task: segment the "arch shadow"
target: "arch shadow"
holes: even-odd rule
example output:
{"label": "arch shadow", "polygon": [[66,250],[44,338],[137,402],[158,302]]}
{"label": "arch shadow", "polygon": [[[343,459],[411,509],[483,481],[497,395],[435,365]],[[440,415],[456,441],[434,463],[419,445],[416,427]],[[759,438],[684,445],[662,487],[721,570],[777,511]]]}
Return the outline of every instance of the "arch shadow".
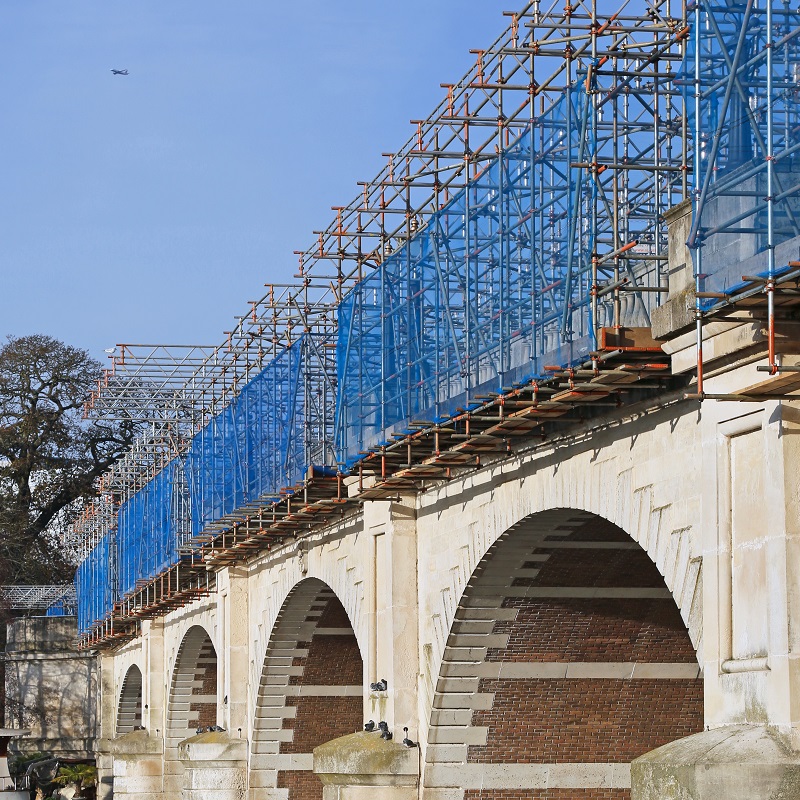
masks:
{"label": "arch shadow", "polygon": [[195,735],[197,730],[217,724],[217,690],[218,668],[217,654],[207,629],[195,624],[185,634],[178,650],[171,680],[167,710],[165,741],[165,766],[164,783],[165,793],[169,796],[179,796],[182,790],[183,765],[178,759],[178,744],[185,739]]}

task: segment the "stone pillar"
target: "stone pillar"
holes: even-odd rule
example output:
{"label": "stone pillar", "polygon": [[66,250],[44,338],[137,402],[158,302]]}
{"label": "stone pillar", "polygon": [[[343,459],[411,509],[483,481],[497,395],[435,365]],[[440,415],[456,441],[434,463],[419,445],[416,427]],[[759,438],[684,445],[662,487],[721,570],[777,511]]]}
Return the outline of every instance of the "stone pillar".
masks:
{"label": "stone pillar", "polygon": [[221,726],[231,733],[234,738],[239,738],[237,734],[248,731],[248,715],[249,647],[248,576],[246,570],[229,567],[217,573],[217,588],[219,600],[219,615],[222,641],[218,654],[220,669],[220,680],[218,692],[218,718]]}
{"label": "stone pillar", "polygon": [[417,702],[419,621],[417,579],[416,513],[413,499],[401,502],[371,501],[364,504],[364,521],[372,563],[372,584],[367,591],[370,626],[369,649],[364,655],[365,683],[370,684],[386,678],[388,687],[386,692],[368,692],[365,696],[364,719],[385,720],[396,739],[403,739],[402,727],[408,727],[413,739],[418,733]]}
{"label": "stone pillar", "polygon": [[179,744],[179,756],[184,766],[184,777],[183,800],[245,800],[247,788],[247,739],[231,738],[226,731],[203,733],[185,740]]}
{"label": "stone pillar", "polygon": [[[800,611],[798,594],[800,531],[800,498],[797,491],[797,467],[800,457],[800,416],[795,409],[774,401],[742,408],[725,402],[703,407],[703,475],[707,484],[703,493],[702,522],[704,578],[704,631],[705,722],[708,727],[743,724],[770,725],[787,735],[795,750],[800,746],[800,661]],[[730,374],[711,380],[717,383],[736,378]]]}
{"label": "stone pillar", "polygon": [[114,660],[112,656],[99,654],[97,658],[100,680],[99,703],[99,735],[95,745],[95,753],[97,772],[97,800],[111,800],[114,794],[113,785],[113,758],[110,747],[112,739],[115,733],[116,717],[116,695],[113,672]]}
{"label": "stone pillar", "polygon": [[163,800],[163,765],[164,743],[163,738],[149,735],[147,731],[141,730],[128,733],[111,740],[108,748],[113,761],[113,800]]}
{"label": "stone pillar", "polygon": [[151,736],[165,738],[168,684],[169,678],[165,671],[164,619],[154,619],[142,621],[142,635],[145,660],[142,679],[142,723]]}
{"label": "stone pillar", "polygon": [[[703,542],[703,658],[706,731],[659,748],[632,763],[632,795],[635,800],[756,800],[800,796],[800,735],[800,596],[797,589],[800,578],[800,496],[797,491],[797,466],[800,461],[800,415],[795,408],[774,401],[740,407],[732,403],[704,404],[702,410],[703,499],[700,511]],[[752,367],[743,367],[710,379],[712,393],[735,392],[742,382],[752,379]]]}
{"label": "stone pillar", "polygon": [[323,784],[323,800],[417,800],[419,777],[419,748],[407,748],[397,742],[383,740],[378,733],[362,733],[353,734],[330,741],[314,749],[313,770]]}

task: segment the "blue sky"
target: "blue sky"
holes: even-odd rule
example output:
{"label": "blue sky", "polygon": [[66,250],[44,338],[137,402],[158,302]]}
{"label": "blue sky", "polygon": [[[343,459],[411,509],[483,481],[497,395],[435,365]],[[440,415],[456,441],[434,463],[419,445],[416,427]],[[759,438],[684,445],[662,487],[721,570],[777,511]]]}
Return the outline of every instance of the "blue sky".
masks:
{"label": "blue sky", "polygon": [[[306,0],[302,3],[231,0],[102,0],[6,0],[0,4],[0,335],[49,334],[103,357],[102,350],[118,342],[217,343],[249,300],[261,296],[264,281],[287,281],[296,268],[293,250],[305,248],[332,217],[330,206],[349,202],[357,193],[356,181],[372,177],[384,162],[379,154],[399,147],[413,131],[408,120],[426,115],[444,95],[439,84],[459,78],[475,59],[468,50],[488,45],[506,26],[501,0],[405,0],[401,3]],[[128,77],[111,76],[110,68],[129,68]]]}

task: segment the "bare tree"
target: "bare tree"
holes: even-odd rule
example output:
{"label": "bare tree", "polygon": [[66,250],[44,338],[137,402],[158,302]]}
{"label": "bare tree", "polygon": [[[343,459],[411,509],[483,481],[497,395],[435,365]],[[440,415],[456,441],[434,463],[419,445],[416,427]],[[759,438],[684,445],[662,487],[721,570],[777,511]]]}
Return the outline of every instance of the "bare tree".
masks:
{"label": "bare tree", "polygon": [[41,334],[21,337],[10,337],[0,349],[0,583],[61,583],[71,579],[74,567],[51,529],[81,499],[93,495],[95,480],[121,456],[131,443],[135,431],[130,424],[117,425],[83,420],[82,405],[102,373],[102,366],[85,351]]}

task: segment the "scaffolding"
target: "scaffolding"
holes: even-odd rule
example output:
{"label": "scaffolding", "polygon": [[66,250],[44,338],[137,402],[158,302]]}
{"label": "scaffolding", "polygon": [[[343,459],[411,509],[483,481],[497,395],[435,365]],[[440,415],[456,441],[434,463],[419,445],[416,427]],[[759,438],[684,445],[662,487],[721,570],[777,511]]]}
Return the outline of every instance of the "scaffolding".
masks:
{"label": "scaffolding", "polygon": [[703,399],[703,324],[710,320],[765,320],[768,333],[768,364],[764,370],[772,375],[797,369],[777,362],[775,327],[798,302],[798,279],[800,275],[800,168],[798,158],[800,145],[800,10],[776,0],[697,2],[692,11],[692,33],[683,82],[696,145],[693,182],[693,219],[688,244],[693,253],[697,299],[698,396]]}
{"label": "scaffolding", "polygon": [[[445,97],[429,117],[414,121],[413,134],[347,206],[335,206],[333,220],[298,257],[296,284],[269,285],[218,346],[122,345],[86,407],[87,415],[136,423],[139,434],[131,450],[103,477],[99,534],[75,529],[88,543],[78,577],[79,595],[88,597],[81,623],[84,646],[101,646],[135,635],[139,622],[213,590],[214,567],[235,563],[347,512],[360,500],[411,493],[511,452],[514,443],[584,421],[590,416],[676,388],[666,355],[650,335],[650,315],[667,291],[665,211],[691,196],[696,206],[690,244],[697,254],[699,343],[708,300],[730,297],[727,243],[744,236],[755,254],[778,252],[796,237],[794,159],[797,12],[777,0],[691,7],[692,26],[685,7],[670,0],[623,2],[619,8],[595,2],[528,4],[489,48],[474,51],[475,63],[460,81],[443,85]],[[767,293],[795,272],[769,263],[758,287]],[[755,24],[753,45],[742,32]]]}
{"label": "scaffolding", "polygon": [[114,496],[107,491],[101,480],[98,496],[87,502],[78,517],[71,525],[71,540],[77,544],[79,565],[75,577],[75,588],[77,596],[77,617],[79,635],[105,627],[111,613],[116,595],[116,522]]}
{"label": "scaffolding", "polygon": [[112,363],[85,406],[85,415],[137,424],[138,434],[129,452],[103,476],[98,498],[72,527],[72,537],[83,543],[84,555],[76,578],[81,604],[80,631],[86,643],[130,637],[154,604],[160,609],[165,601],[184,602],[210,590],[205,545],[222,531],[247,525],[255,515],[262,530],[264,508],[284,502],[303,482],[337,480],[333,436],[335,385],[334,309],[342,286],[304,279],[296,286],[269,285],[267,293],[239,318],[221,346],[118,345]]}
{"label": "scaffolding", "polygon": [[77,600],[75,588],[71,583],[64,585],[18,585],[0,586],[0,604],[5,606],[14,611],[27,612],[40,612],[47,616],[70,616],[76,614]]}

